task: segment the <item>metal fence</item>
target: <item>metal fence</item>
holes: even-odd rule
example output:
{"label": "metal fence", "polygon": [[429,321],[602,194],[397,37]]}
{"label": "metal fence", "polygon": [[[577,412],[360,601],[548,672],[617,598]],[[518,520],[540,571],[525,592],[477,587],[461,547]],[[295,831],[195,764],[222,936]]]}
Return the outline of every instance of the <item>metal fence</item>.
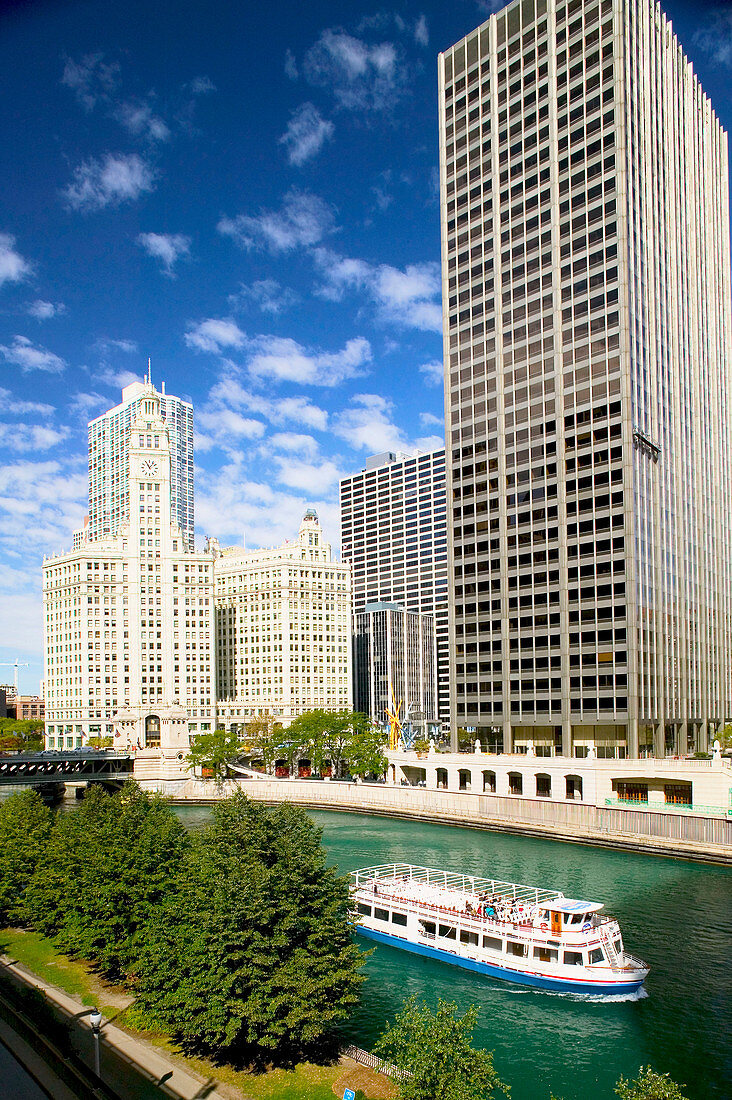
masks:
{"label": "metal fence", "polygon": [[401,1070],[394,1065],[386,1062],[367,1051],[352,1045],[349,1045],[343,1049],[342,1053],[350,1057],[357,1062],[374,1070],[389,1076],[397,1078],[407,1076],[411,1076],[411,1072]]}

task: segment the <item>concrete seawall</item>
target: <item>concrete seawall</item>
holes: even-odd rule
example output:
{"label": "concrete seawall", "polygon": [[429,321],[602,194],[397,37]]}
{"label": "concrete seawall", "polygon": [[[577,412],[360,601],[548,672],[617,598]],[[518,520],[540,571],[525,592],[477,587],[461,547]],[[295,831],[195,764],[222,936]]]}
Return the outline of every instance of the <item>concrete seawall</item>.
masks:
{"label": "concrete seawall", "polygon": [[371,784],[306,780],[263,779],[231,780],[217,786],[214,782],[194,779],[142,783],[145,788],[154,789],[180,803],[212,803],[240,788],[253,799],[269,803],[288,801],[308,807],[414,819],[620,849],[732,866],[732,821],[720,817],[554,802],[538,799]]}

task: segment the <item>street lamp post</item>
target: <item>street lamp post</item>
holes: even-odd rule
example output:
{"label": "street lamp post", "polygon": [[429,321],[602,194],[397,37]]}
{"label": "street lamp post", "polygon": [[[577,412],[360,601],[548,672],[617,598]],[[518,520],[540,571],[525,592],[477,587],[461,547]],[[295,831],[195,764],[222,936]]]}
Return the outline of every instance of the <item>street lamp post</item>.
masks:
{"label": "street lamp post", "polygon": [[100,1031],[102,1019],[102,1015],[95,1006],[90,1015],[90,1022],[94,1040],[94,1068],[96,1077],[101,1078],[100,1067]]}

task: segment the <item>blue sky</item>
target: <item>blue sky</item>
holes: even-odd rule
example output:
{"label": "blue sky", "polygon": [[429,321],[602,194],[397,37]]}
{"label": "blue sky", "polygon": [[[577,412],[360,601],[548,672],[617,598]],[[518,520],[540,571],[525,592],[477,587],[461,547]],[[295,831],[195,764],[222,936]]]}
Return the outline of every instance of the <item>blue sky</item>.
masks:
{"label": "blue sky", "polygon": [[[142,375],[151,356],[154,381],[194,402],[196,421],[196,516],[198,532],[251,546],[274,545],[295,534],[304,506],[315,504],[331,541],[338,543],[338,479],[377,450],[440,446],[442,429],[436,56],[502,4],[462,0],[445,3],[208,3],[192,0],[104,3],[6,0],[0,9],[0,146],[4,151],[0,207],[0,661],[24,660],[20,689],[35,692],[42,668],[41,565],[43,554],[67,550],[86,509],[86,420],[117,403],[122,385]],[[732,6],[675,0],[664,5],[724,124],[732,122]]]}

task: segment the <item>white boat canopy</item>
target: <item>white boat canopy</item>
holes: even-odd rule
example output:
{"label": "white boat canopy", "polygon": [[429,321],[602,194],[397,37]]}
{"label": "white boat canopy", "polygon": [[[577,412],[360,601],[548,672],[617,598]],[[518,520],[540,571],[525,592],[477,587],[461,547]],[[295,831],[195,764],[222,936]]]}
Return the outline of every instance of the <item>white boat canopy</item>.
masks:
{"label": "white boat canopy", "polygon": [[570,899],[562,897],[546,905],[553,911],[572,914],[575,913],[594,913],[604,908],[603,903],[596,903],[580,900]]}

